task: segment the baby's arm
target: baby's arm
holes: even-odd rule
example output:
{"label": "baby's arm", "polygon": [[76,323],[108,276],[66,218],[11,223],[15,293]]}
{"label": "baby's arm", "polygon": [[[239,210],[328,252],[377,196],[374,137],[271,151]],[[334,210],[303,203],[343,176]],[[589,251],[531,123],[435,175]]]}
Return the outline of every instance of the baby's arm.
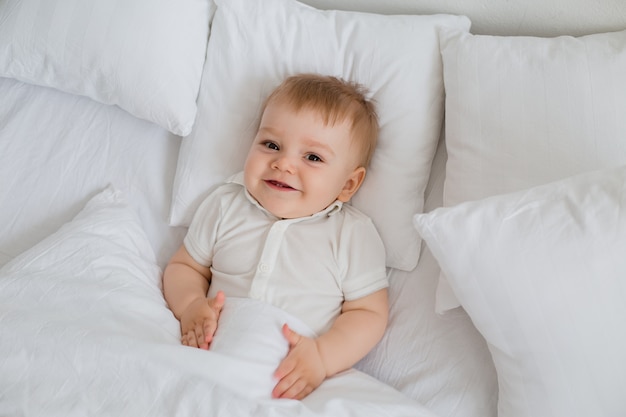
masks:
{"label": "baby's arm", "polygon": [[209,287],[211,275],[210,269],[196,262],[182,245],[172,257],[164,272],[163,281],[163,292],[169,307],[181,324],[181,340],[184,345],[208,349],[213,336],[217,328],[217,321],[224,303],[224,294],[220,290],[214,299],[208,299],[206,295]]}
{"label": "baby's arm", "polygon": [[388,298],[386,289],[382,289],[362,298],[344,302],[341,313],[329,331],[316,339],[307,338],[292,331],[285,325],[283,331],[290,345],[290,350],[287,356],[280,364],[275,374],[279,381],[273,391],[273,397],[278,398],[290,398],[301,399],[305,397],[320,385],[324,379],[351,367],[368,353],[383,336],[388,321]]}

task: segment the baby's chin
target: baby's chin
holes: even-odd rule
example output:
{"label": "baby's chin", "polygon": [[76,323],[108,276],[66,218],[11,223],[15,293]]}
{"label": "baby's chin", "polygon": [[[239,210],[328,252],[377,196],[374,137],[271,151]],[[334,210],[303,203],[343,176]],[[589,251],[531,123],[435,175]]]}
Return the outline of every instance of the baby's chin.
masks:
{"label": "baby's chin", "polygon": [[259,203],[262,207],[274,216],[281,219],[293,219],[298,218],[309,217],[325,209],[328,206],[312,207],[307,209],[303,208],[292,208],[286,207],[278,201],[277,204],[273,204],[269,203],[264,205],[261,203]]}
{"label": "baby's chin", "polygon": [[275,209],[277,210],[272,210],[264,207],[266,210],[276,217],[285,220],[291,219],[300,218],[310,217],[326,209],[328,205],[324,206],[320,206],[319,208],[313,208],[309,210],[292,210],[294,211]]}
{"label": "baby's chin", "polygon": [[280,219],[289,219],[309,217],[325,209],[337,200],[333,200],[327,204],[307,205],[305,208],[302,204],[298,204],[288,199],[284,201],[279,198],[273,198],[269,199],[265,196],[261,195],[259,199],[248,187],[248,192],[250,195],[261,207],[274,216]]}

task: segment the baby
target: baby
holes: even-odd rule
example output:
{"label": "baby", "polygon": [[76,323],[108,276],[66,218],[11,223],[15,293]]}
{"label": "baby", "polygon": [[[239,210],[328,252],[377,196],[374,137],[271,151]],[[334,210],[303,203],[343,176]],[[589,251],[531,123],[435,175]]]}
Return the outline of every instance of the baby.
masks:
{"label": "baby", "polygon": [[325,379],[349,368],[366,355],[382,337],[388,320],[387,282],[383,244],[371,220],[347,203],[361,186],[378,137],[378,121],[374,105],[366,97],[362,86],[333,77],[308,74],[288,77],[266,100],[258,130],[247,156],[243,172],[234,176],[205,199],[196,212],[183,244],[173,256],[165,270],[163,280],[164,294],[170,308],[181,324],[181,338],[184,345],[208,349],[218,326],[220,313],[228,297],[246,297],[266,302],[291,314],[307,324],[317,336],[308,337],[283,324],[282,331],[290,349],[274,373],[276,381],[272,397],[302,399],[318,387]]}

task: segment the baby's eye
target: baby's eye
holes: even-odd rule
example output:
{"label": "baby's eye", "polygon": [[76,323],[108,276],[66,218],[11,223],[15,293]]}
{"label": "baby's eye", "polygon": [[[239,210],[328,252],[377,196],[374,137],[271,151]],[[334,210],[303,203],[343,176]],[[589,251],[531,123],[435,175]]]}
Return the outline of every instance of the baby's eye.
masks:
{"label": "baby's eye", "polygon": [[318,155],[314,154],[308,154],[306,157],[307,160],[315,162],[322,162],[322,160]]}
{"label": "baby's eye", "polygon": [[262,143],[266,148],[274,150],[279,150],[279,146],[275,143],[270,141],[266,141]]}

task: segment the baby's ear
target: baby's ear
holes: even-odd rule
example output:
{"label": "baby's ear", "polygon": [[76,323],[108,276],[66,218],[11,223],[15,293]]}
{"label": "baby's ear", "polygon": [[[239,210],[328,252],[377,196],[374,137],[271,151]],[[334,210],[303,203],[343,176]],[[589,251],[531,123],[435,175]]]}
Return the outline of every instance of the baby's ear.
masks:
{"label": "baby's ear", "polygon": [[342,190],[337,199],[342,202],[348,202],[360,187],[365,177],[366,173],[366,169],[363,167],[358,167],[352,172],[350,176],[347,180]]}

